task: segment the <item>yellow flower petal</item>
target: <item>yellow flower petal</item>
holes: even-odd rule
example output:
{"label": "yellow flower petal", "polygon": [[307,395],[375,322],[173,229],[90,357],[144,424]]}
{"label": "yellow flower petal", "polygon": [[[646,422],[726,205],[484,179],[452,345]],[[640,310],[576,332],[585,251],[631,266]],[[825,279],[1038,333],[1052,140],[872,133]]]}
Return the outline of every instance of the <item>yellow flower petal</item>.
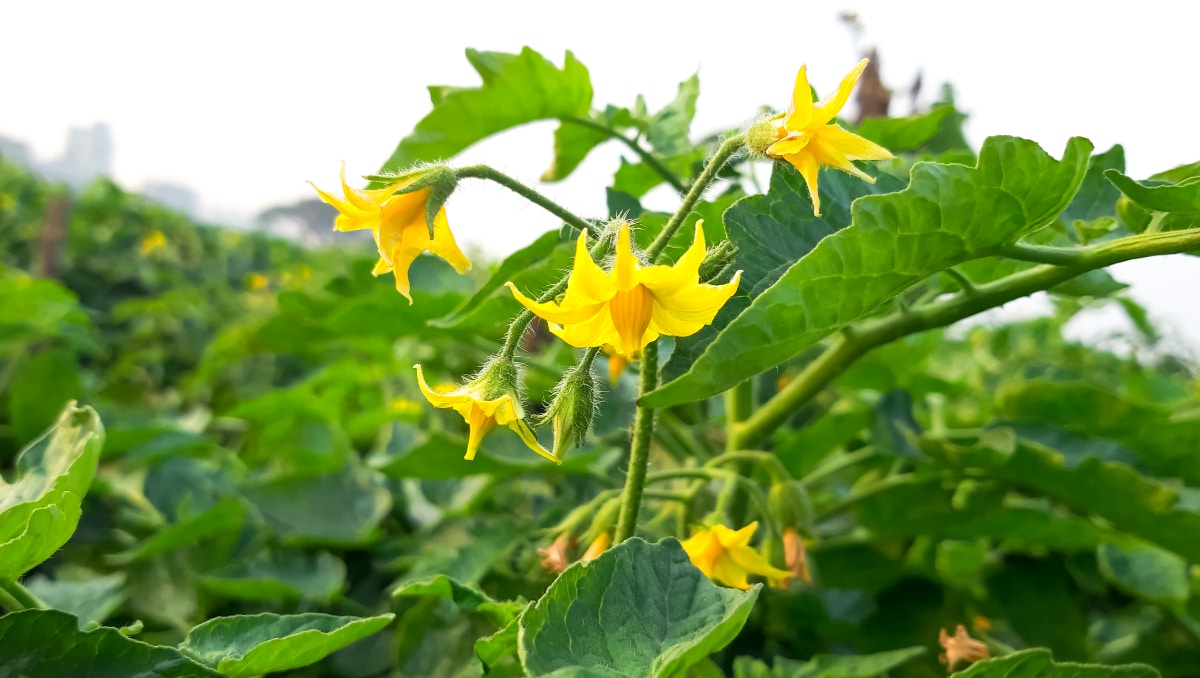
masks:
{"label": "yellow flower petal", "polygon": [[812,117],[813,111],[812,94],[806,71],[806,65],[802,65],[796,77],[791,106],[789,107],[788,114],[785,120],[785,126],[790,129],[801,129],[808,125]]}
{"label": "yellow flower petal", "polygon": [[847,102],[851,93],[869,62],[867,59],[862,59],[851,72],[844,77],[833,96],[814,105],[812,118],[809,124],[814,125],[825,125],[835,118]]}
{"label": "yellow flower petal", "polygon": [[587,240],[588,234],[585,229],[577,239],[576,250],[572,270],[569,277],[566,295],[570,298],[590,303],[599,303],[607,301],[612,297],[616,290],[610,277],[594,262],[588,249]]}
{"label": "yellow flower petal", "polygon": [[611,273],[612,282],[618,291],[628,290],[638,284],[638,271],[641,266],[632,250],[630,228],[628,224],[623,224],[618,232],[613,269]]}
{"label": "yellow flower petal", "polygon": [[836,125],[828,125],[820,130],[820,140],[837,148],[851,160],[879,160],[890,159],[894,157],[890,152],[878,145],[864,138],[850,132]]}
{"label": "yellow flower petal", "polygon": [[798,170],[804,179],[809,190],[815,216],[820,216],[820,198],[818,188],[818,174],[819,166],[812,154],[807,149],[798,153],[789,155],[784,158]]}
{"label": "yellow flower petal", "polygon": [[685,252],[673,266],[654,265],[644,268],[640,273],[640,282],[657,296],[676,292],[688,285],[695,285],[699,278],[699,269],[707,254],[703,229],[703,220],[698,220],[692,245]]}
{"label": "yellow flower petal", "polygon": [[[460,274],[464,274],[472,268],[472,264],[459,247],[449,227],[444,206],[437,213],[435,217],[433,240],[428,243],[428,251],[451,265]],[[424,214],[421,219],[424,221]]]}

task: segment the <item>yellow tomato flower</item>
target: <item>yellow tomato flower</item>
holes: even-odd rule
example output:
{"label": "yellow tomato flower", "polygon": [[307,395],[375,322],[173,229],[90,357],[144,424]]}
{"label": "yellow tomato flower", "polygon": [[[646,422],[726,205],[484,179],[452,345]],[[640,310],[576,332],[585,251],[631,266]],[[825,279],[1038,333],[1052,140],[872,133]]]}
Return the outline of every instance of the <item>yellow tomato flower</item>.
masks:
{"label": "yellow tomato flower", "polygon": [[868,62],[865,58],[844,78],[833,96],[813,104],[805,66],[801,67],[797,76],[791,105],[782,121],[774,130],[775,141],[764,150],[768,156],[787,161],[797,169],[805,180],[811,195],[815,215],[820,217],[820,200],[818,190],[818,171],[820,166],[827,166],[842,170],[871,183],[875,180],[856,167],[851,160],[880,160],[894,157],[889,151],[836,125],[833,121],[845,104]]}
{"label": "yellow tomato flower", "polygon": [[681,337],[692,335],[711,322],[716,313],[736,291],[741,272],[737,272],[731,282],[721,285],[700,284],[698,270],[706,255],[702,223],[697,223],[694,243],[674,265],[642,265],[632,250],[629,224],[622,225],[618,233],[615,260],[611,271],[606,273],[593,261],[587,247],[587,232],[580,234],[573,266],[565,293],[560,300],[541,303],[522,295],[511,282],[506,283],[518,301],[536,315],[548,321],[552,332],[574,347],[598,347],[610,343],[616,352],[628,360],[639,359],[644,347],[661,335]]}
{"label": "yellow tomato flower", "polygon": [[390,272],[394,273],[397,290],[412,303],[408,270],[414,260],[422,253],[427,251],[446,261],[461,274],[471,269],[471,263],[459,248],[449,227],[444,207],[439,210],[435,218],[433,239],[430,238],[426,218],[426,205],[431,189],[425,188],[402,194],[395,193],[417,178],[407,178],[379,189],[366,190],[349,187],[345,180],[345,163],[340,171],[344,200],[319,188],[310,181],[322,200],[339,211],[333,228],[338,231],[372,229],[380,258],[373,270],[375,276]]}
{"label": "yellow tomato flower", "polygon": [[628,359],[610,344],[605,344],[601,349],[607,355],[610,384],[616,386],[628,363]]}
{"label": "yellow tomato flower", "polygon": [[430,388],[425,379],[420,364],[414,366],[417,372],[418,382],[421,392],[434,407],[453,409],[461,415],[469,426],[468,445],[464,459],[473,460],[482,440],[497,424],[505,425],[514,431],[530,449],[557,464],[562,461],[541,446],[532,430],[524,422],[522,408],[512,392],[490,393],[485,379],[475,380],[460,388],[448,391],[437,391]]}
{"label": "yellow tomato flower", "polygon": [[739,530],[735,531],[721,525],[715,525],[710,528],[696,532],[682,544],[692,563],[707,576],[729,586],[745,589],[751,588],[746,576],[753,574],[765,576],[773,584],[785,583],[793,573],[774,567],[748,544],[758,526],[756,521]]}
{"label": "yellow tomato flower", "polygon": [[139,243],[139,254],[145,256],[158,249],[164,247],[167,243],[165,236],[160,230],[155,229],[145,238]]}
{"label": "yellow tomato flower", "polygon": [[270,283],[267,277],[258,273],[250,273],[247,278],[247,284],[250,290],[262,290],[268,288]]}

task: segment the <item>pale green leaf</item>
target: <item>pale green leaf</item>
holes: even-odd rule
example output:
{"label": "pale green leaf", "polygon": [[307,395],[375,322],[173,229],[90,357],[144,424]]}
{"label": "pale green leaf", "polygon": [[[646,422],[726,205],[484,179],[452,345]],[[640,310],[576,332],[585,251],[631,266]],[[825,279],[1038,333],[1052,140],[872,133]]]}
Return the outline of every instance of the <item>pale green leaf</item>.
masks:
{"label": "pale green leaf", "polygon": [[953,674],[953,678],[1159,678],[1159,672],[1152,667],[1142,664],[1133,664],[1121,666],[1108,666],[1096,664],[1057,663],[1052,660],[1051,653],[1044,649],[1029,649],[993,659],[977,662],[966,669]]}

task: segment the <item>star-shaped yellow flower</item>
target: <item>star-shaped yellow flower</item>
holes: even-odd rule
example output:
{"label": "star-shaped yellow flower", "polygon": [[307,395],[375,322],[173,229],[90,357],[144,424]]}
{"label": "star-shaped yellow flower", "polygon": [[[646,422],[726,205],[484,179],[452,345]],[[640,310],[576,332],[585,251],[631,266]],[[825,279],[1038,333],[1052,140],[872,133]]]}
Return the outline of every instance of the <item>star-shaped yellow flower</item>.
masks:
{"label": "star-shaped yellow flower", "polygon": [[524,423],[522,407],[512,392],[490,393],[486,379],[475,380],[455,390],[440,392],[429,387],[424,377],[420,364],[414,366],[417,372],[418,382],[421,392],[434,407],[453,409],[461,415],[470,427],[465,459],[473,460],[482,440],[497,424],[509,426],[530,449],[549,460],[559,464],[561,460],[541,446],[532,430]]}
{"label": "star-shaped yellow flower", "polygon": [[797,76],[791,105],[782,122],[773,130],[776,141],[764,150],[769,157],[785,160],[794,166],[804,178],[811,195],[815,215],[820,216],[820,200],[818,190],[818,171],[820,166],[834,167],[872,183],[874,179],[857,168],[851,161],[891,159],[893,155],[885,149],[836,125],[833,121],[845,104],[868,62],[865,58],[844,78],[833,96],[813,104],[805,66],[801,67]]}
{"label": "star-shaped yellow flower", "polygon": [[422,253],[427,251],[446,261],[461,274],[471,269],[471,263],[459,248],[449,227],[444,207],[437,212],[434,224],[434,236],[430,239],[426,216],[426,205],[431,189],[427,187],[408,193],[396,193],[418,177],[410,177],[378,189],[357,189],[348,186],[345,179],[345,163],[340,171],[344,198],[339,198],[313,185],[322,200],[339,211],[333,228],[338,231],[372,229],[380,257],[372,273],[377,276],[389,272],[394,273],[397,290],[412,303],[408,270],[414,260]]}
{"label": "star-shaped yellow flower", "polygon": [[757,528],[756,521],[739,530],[735,531],[721,525],[715,525],[710,528],[696,532],[682,544],[692,563],[707,576],[729,586],[745,589],[751,588],[746,576],[753,574],[764,576],[774,585],[782,585],[792,576],[791,572],[774,567],[748,544]]}
{"label": "star-shaped yellow flower", "polygon": [[681,337],[692,335],[710,322],[721,307],[735,293],[740,277],[740,270],[728,284],[712,285],[699,282],[698,270],[706,255],[702,224],[697,223],[694,243],[674,265],[642,265],[632,250],[629,224],[622,225],[617,236],[615,259],[611,272],[606,273],[592,260],[587,247],[587,232],[581,233],[566,292],[561,299],[540,303],[521,294],[511,282],[506,283],[521,304],[550,323],[550,331],[577,348],[612,345],[614,352],[629,360],[638,360],[645,346],[661,335]]}

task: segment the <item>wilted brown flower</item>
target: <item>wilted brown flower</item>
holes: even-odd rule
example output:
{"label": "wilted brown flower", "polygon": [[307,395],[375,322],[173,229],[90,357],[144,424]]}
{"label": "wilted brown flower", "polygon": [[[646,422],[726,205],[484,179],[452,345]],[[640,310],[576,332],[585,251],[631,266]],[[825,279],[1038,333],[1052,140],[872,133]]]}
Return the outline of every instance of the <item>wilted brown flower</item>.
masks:
{"label": "wilted brown flower", "polygon": [[939,644],[944,648],[945,653],[939,656],[939,661],[946,664],[948,673],[953,672],[956,665],[963,661],[968,664],[990,658],[990,653],[985,643],[971,638],[963,625],[959,624],[956,628],[953,636],[949,636],[943,627],[939,632]]}
{"label": "wilted brown flower", "polygon": [[541,566],[547,571],[556,574],[563,572],[569,564],[567,553],[573,541],[569,534],[561,534],[548,548],[539,548],[536,552],[542,557]]}
{"label": "wilted brown flower", "polygon": [[[789,527],[785,530],[782,538],[785,557],[785,568],[791,572],[794,577],[798,578],[811,588],[813,583],[807,562],[805,545],[802,539],[795,529]],[[784,581],[780,586],[786,586],[788,582]]]}

